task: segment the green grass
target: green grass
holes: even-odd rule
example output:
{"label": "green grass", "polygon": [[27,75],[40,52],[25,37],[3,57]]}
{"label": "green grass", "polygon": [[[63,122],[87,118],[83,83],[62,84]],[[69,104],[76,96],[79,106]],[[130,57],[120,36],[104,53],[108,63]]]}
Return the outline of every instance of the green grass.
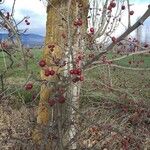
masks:
{"label": "green grass", "polygon": [[[42,50],[36,49],[32,49],[31,51],[33,55],[33,58],[28,59],[27,64],[28,64],[28,68],[26,71],[26,69],[22,63],[21,58],[18,53],[16,56],[15,54],[13,55],[14,61],[13,67],[6,72],[4,80],[4,88],[9,88],[9,90],[7,92],[8,95],[13,92],[15,91],[16,92],[12,95],[15,96],[15,97],[12,102],[14,105],[15,103],[15,108],[19,108],[20,104],[23,103],[29,103],[33,101],[33,97],[39,93],[40,89],[40,84],[39,86],[36,82],[35,84],[34,77],[40,78],[40,68],[38,65],[38,63],[40,59],[42,56]],[[8,66],[10,62],[8,58],[1,52],[0,55],[0,73],[2,73],[5,69],[6,71],[5,62],[6,62]],[[27,81],[28,78],[30,74],[32,74],[31,79],[28,80],[31,81],[34,83],[33,89],[30,91],[26,91],[24,87],[24,85]],[[0,89],[1,87],[1,82],[0,84]],[[5,56],[5,60],[4,58]],[[38,101],[38,98],[37,99]]]}
{"label": "green grass", "polygon": [[[42,50],[36,49],[34,49],[30,52],[32,52],[34,58],[32,58],[28,59],[27,64],[28,64],[28,68],[27,72],[26,69],[24,65],[23,66],[23,61],[19,61],[22,59],[22,56],[16,55],[14,53],[13,57],[14,63],[12,69],[9,69],[9,71],[7,71],[6,77],[21,78],[26,78],[29,74],[30,73],[34,72],[34,74],[38,75],[40,71],[40,69],[38,65],[38,62],[42,55]],[[9,66],[10,62],[10,61],[7,56],[5,53],[4,55],[1,51],[0,56],[0,72],[4,72],[2,71],[6,70],[6,66]]]}
{"label": "green grass", "polygon": [[[144,100],[144,102],[148,102],[149,104],[150,94],[150,86],[149,88],[150,80],[150,71],[146,70],[142,71],[128,69],[124,69],[112,67],[110,67],[110,78],[109,75],[109,70],[108,66],[99,66],[95,68],[86,72],[86,81],[84,82],[84,86],[82,92],[82,96],[83,104],[91,105],[94,102],[100,101],[105,99],[113,101],[117,101],[126,102],[131,99],[140,100]],[[139,55],[129,56],[125,58],[118,61],[112,63],[116,64],[127,67],[140,68],[150,68],[150,54],[145,54],[147,55]],[[113,89],[112,91],[104,85],[110,85],[110,79],[111,77],[112,85]],[[140,60],[144,60],[144,63],[141,64],[137,66],[137,62],[142,61]],[[113,58],[112,53],[106,55],[109,58]],[[129,61],[134,61],[134,64],[129,65]],[[127,94],[127,98],[122,98],[124,94]],[[119,55],[115,57],[119,57]]]}
{"label": "green grass", "polygon": [[[150,54],[135,54],[137,55],[128,56],[120,60],[116,61],[113,62],[116,64],[121,65],[127,67],[137,67],[146,68],[150,68]],[[124,56],[119,54],[114,54],[111,52],[106,55],[108,59],[113,59],[118,58]],[[144,59],[144,63],[140,63],[138,62],[143,61]],[[132,62],[130,66],[129,61],[133,61]],[[138,63],[138,67],[137,65]]]}
{"label": "green grass", "polygon": [[[127,92],[131,93],[135,98],[142,98],[146,100],[150,99],[150,90],[149,88],[145,88],[150,81],[150,71],[137,71],[127,70],[116,68],[111,67],[110,71],[110,75],[112,79],[113,87],[117,89],[121,89],[121,92],[114,92],[108,91],[105,87],[101,85],[101,83],[108,84],[109,84],[108,70],[108,66],[100,66],[96,68],[91,70],[86,73],[86,82],[84,82],[84,91],[82,91],[82,99],[86,101],[87,97],[95,101],[105,98],[107,98],[113,100],[117,100],[119,95],[124,93]],[[27,72],[23,66],[16,66],[19,64],[16,62],[14,63],[14,67],[7,72],[5,78],[7,79],[6,82],[6,87],[8,83],[10,85],[13,90],[18,88],[24,84],[29,74],[33,73],[36,77],[40,78],[40,67],[38,66],[38,62],[42,56],[42,50],[32,49],[32,53],[34,57],[28,60],[28,68]],[[139,55],[129,56],[119,61],[114,62],[112,62],[122,66],[131,67],[150,68],[150,55],[146,54],[148,55]],[[16,97],[20,99],[24,99],[25,103],[30,102],[34,93],[38,93],[39,91],[40,87],[37,83],[36,85],[31,92],[26,91],[22,88],[19,89],[19,92],[16,93]],[[4,54],[0,53],[0,72],[2,72],[5,68],[3,55]],[[93,89],[93,84],[94,82],[100,85],[100,89],[92,90],[90,89]],[[139,61],[144,60],[144,63],[137,66],[137,62],[141,62]],[[110,53],[106,57],[111,58],[115,56]],[[17,56],[16,55],[16,59],[20,62],[21,57]],[[130,65],[128,61],[134,61],[134,63]],[[8,59],[6,57],[6,62],[9,63]],[[117,58],[121,55],[116,55]],[[137,89],[141,89],[141,91],[139,90]]]}
{"label": "green grass", "polygon": [[[139,56],[141,55],[136,55],[134,56],[129,56],[121,60],[116,62],[118,64],[124,66],[136,67],[145,68],[150,68],[150,55],[145,55]],[[139,62],[143,61],[141,60],[144,60],[144,63],[139,63]],[[134,62],[133,64],[132,62],[130,66],[129,61]]]}

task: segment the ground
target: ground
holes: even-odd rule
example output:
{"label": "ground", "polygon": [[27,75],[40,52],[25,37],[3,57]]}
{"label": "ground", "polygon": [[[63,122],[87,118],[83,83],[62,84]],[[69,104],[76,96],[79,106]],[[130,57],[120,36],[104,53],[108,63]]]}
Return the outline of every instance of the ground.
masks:
{"label": "ground", "polygon": [[[92,150],[100,149],[117,150],[146,150],[150,149],[150,100],[150,71],[133,71],[132,68],[146,68],[150,68],[150,57],[149,53],[144,55],[137,55],[131,56],[114,63],[116,64],[131,68],[131,69],[122,69],[104,65],[85,72],[86,77],[81,90],[81,106],[80,110],[86,118],[81,121],[81,125],[83,128],[88,124],[90,125],[84,129],[79,137],[82,147],[88,147]],[[5,93],[0,93],[0,150],[14,150],[24,149],[32,149],[34,144],[31,139],[32,131],[36,123],[36,111],[39,97],[38,93],[40,88],[38,83],[34,83],[34,87],[31,91],[27,91],[23,88],[27,78],[29,76],[29,72],[39,78],[40,70],[38,63],[39,59],[41,56],[41,50],[33,50],[32,51],[33,56],[29,61],[29,71],[25,71],[24,68],[20,67],[20,64],[16,63],[16,68],[9,70],[5,77],[4,81],[6,90]],[[0,67],[3,71],[4,61],[1,54],[0,61]],[[111,53],[107,56],[113,58]],[[89,123],[93,121],[93,125]]]}

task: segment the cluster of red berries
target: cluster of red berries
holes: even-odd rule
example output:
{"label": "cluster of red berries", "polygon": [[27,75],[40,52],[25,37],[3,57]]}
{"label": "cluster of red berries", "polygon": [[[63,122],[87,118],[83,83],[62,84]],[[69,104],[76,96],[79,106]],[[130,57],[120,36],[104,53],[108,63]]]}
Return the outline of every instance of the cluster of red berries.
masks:
{"label": "cluster of red berries", "polygon": [[77,68],[79,69],[73,69],[69,71],[71,75],[81,75],[82,72],[81,69]]}
{"label": "cluster of red berries", "polygon": [[49,45],[48,46],[48,47],[52,53],[54,51],[55,45],[51,44]]}
{"label": "cluster of red berries", "polygon": [[108,7],[108,10],[112,11],[113,10],[111,9],[116,7],[116,3],[113,1],[111,1]]}
{"label": "cluster of red berries", "polygon": [[49,99],[48,102],[49,106],[51,106],[51,107],[55,105],[56,103],[60,103],[61,104],[65,103],[65,99],[66,100],[64,96],[62,95],[57,98],[55,99]]}
{"label": "cluster of red berries", "polygon": [[83,81],[84,80],[83,76],[76,76],[75,79],[74,77],[72,81],[75,83],[79,81]]}
{"label": "cluster of red berries", "polygon": [[69,71],[70,74],[76,76],[71,80],[75,83],[79,81],[83,81],[82,71],[79,67],[78,69],[73,69]]}
{"label": "cluster of red berries", "polygon": [[30,23],[26,18],[25,21],[26,25],[30,25]]}
{"label": "cluster of red berries", "polygon": [[49,76],[54,76],[55,75],[55,71],[51,69],[51,70],[48,68],[44,70],[44,75],[48,77]]}
{"label": "cluster of red berries", "polygon": [[83,22],[81,18],[79,18],[75,21],[74,22],[74,26],[79,27],[77,26],[82,26]]}
{"label": "cluster of red berries", "polygon": [[[45,68],[47,69],[44,69],[44,75],[48,77],[49,76],[54,76],[55,75],[55,71],[52,69],[50,70],[49,68]],[[40,68],[41,67],[45,67],[46,65],[46,61],[44,60],[40,60],[39,63]]]}

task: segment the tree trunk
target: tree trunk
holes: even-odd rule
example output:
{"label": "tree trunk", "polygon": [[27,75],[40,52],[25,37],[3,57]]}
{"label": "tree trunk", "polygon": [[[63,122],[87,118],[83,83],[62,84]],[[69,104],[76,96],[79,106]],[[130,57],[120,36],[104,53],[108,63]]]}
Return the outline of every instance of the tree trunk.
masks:
{"label": "tree trunk", "polygon": [[[88,1],[86,0],[80,0],[76,1],[72,0],[70,7],[68,10],[68,2],[63,0],[52,0],[51,5],[49,4],[47,7],[47,15],[46,32],[45,45],[44,50],[43,59],[46,60],[46,63],[49,68],[54,70],[58,74],[63,72],[63,68],[58,67],[54,62],[53,60],[60,60],[64,59],[64,56],[66,53],[63,48],[64,44],[64,40],[62,36],[62,32],[67,34],[66,43],[68,45],[70,40],[72,41],[76,38],[73,35],[72,29],[74,18],[75,20],[78,16],[78,15],[76,11],[76,7],[80,2],[83,6],[82,12],[84,16],[85,17],[81,16],[84,20],[84,24],[88,25],[86,20],[88,9],[87,10]],[[49,108],[48,103],[49,98],[54,96],[55,94],[56,86],[60,86],[58,84],[60,80],[56,74],[52,77],[46,77],[44,74],[44,70],[41,70],[41,79],[46,81],[42,83],[40,94],[40,99],[38,109],[37,123],[43,126],[49,125],[50,121],[57,120],[58,133],[59,139],[61,139],[62,133],[62,123],[66,118],[67,117],[72,120],[72,116],[71,115],[75,111],[70,112],[70,108],[69,110],[67,104],[61,106],[57,103],[56,106]],[[37,134],[37,129],[33,135],[33,139],[37,141],[38,140],[42,141],[45,136],[41,134]],[[59,149],[60,150],[64,149],[63,148],[63,144],[67,141],[63,140],[60,140],[58,145]],[[74,86],[71,90],[73,91],[70,93],[76,95],[79,90],[75,89],[75,87]],[[54,51],[50,52],[48,45],[55,45]],[[78,99],[72,98],[72,104],[77,106],[76,102],[77,104]],[[68,33],[68,31],[70,27],[70,38]],[[86,29],[84,25],[83,29],[85,33]],[[74,43],[73,42],[69,44],[72,47]],[[71,113],[71,114],[65,114],[65,111]],[[69,14],[68,14],[69,9],[71,9]],[[42,146],[42,149],[44,149],[44,146]],[[68,25],[69,22],[69,27]],[[69,52],[69,47],[68,50]],[[53,86],[48,86],[51,85]],[[48,133],[43,133],[46,134]],[[50,149],[50,144],[49,147]]]}

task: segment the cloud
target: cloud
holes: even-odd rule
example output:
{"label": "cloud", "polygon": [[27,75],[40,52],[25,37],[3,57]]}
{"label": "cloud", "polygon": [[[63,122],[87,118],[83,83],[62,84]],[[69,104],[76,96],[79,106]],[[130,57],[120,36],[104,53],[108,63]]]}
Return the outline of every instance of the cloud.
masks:
{"label": "cloud", "polygon": [[[26,16],[29,16],[30,18],[29,20],[31,24],[29,27],[28,25],[29,31],[27,32],[34,33],[45,35],[45,31],[46,17],[46,6],[39,0],[16,0],[14,15],[14,19],[15,17],[16,21],[19,21]],[[11,12],[11,9],[13,4],[13,0],[5,0],[5,2],[2,6],[5,10]],[[21,28],[26,28],[27,26],[25,24],[21,24],[20,27]]]}
{"label": "cloud", "polygon": [[[15,11],[15,17],[17,21],[18,21],[24,17],[24,16],[28,16],[30,17],[29,21],[31,22],[31,25],[27,27],[29,28],[28,32],[33,33],[35,33],[45,35],[46,17],[46,5],[44,5],[42,1],[38,0],[16,0]],[[131,0],[130,4],[133,4],[130,9],[134,11],[134,15],[132,16],[131,17],[131,23],[133,24],[136,22],[137,18],[142,16],[146,10],[148,6],[149,2],[149,0]],[[8,11],[11,11],[11,8],[13,4],[13,0],[5,0],[5,3],[1,6],[4,8]],[[125,26],[129,25],[128,24],[128,17],[127,10],[123,13],[122,17],[122,21]],[[116,35],[120,35],[124,30],[124,26],[120,25],[117,31]],[[149,24],[150,22],[150,18],[145,22],[145,26]],[[19,27],[23,28],[26,28],[25,24],[23,24]]]}

